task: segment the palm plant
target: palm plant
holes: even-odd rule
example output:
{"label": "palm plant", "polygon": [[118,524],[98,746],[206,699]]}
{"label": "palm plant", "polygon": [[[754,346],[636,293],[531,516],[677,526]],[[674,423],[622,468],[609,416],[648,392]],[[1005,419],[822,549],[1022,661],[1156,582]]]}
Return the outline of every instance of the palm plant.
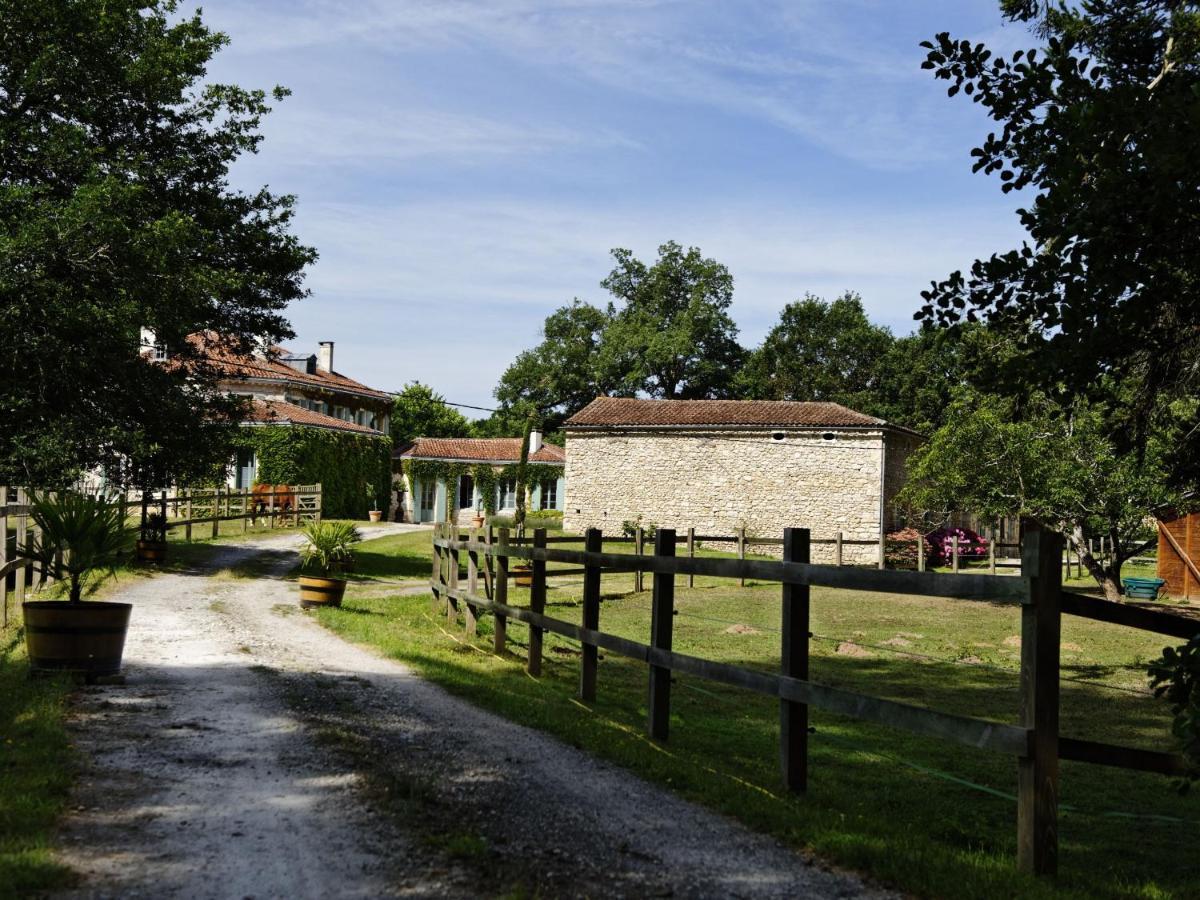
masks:
{"label": "palm plant", "polygon": [[317,568],[326,578],[333,572],[345,570],[353,561],[352,545],[360,541],[362,537],[356,526],[351,522],[312,522],[304,528],[303,532],[306,542],[301,552],[303,568]]}
{"label": "palm plant", "polygon": [[115,575],[115,567],[129,557],[136,530],[127,526],[124,511],[118,501],[107,497],[66,491],[61,493],[34,495],[31,515],[39,533],[29,545],[18,549],[18,556],[39,563],[61,581],[66,576],[70,581],[69,598],[72,604],[81,604],[83,580],[89,573],[98,572],[104,577]]}

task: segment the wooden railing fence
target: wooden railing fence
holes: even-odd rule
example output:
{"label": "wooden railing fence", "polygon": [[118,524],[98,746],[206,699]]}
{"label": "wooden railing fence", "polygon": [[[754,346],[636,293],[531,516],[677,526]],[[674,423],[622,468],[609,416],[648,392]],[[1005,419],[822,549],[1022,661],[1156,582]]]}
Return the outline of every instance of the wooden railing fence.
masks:
{"label": "wooden railing fence", "polygon": [[[781,560],[681,557],[674,552],[680,542],[692,549],[699,537],[658,529],[652,554],[603,552],[604,543],[635,543],[635,552],[643,549],[640,539],[605,538],[598,529],[588,529],[582,550],[553,547],[579,538],[551,538],[538,529],[529,540],[515,541],[506,529],[469,532],[463,540],[456,526],[438,525],[433,535],[432,585],[434,609],[454,625],[462,611],[466,633],[475,634],[480,612],[495,616],[494,651],[505,653],[510,620],[529,626],[527,670],[534,677],[541,672],[543,635],[547,630],[582,643],[579,696],[594,701],[599,686],[598,650],[645,662],[649,681],[648,735],[657,740],[668,740],[672,672],[682,673],[778,698],[781,712],[780,755],[783,782],[789,790],[804,791],[808,782],[808,711],[811,707],[1015,757],[1018,771],[1018,867],[1033,874],[1053,874],[1057,867],[1058,765],[1065,759],[1171,775],[1186,771],[1179,756],[1059,735],[1059,660],[1062,613],[1186,639],[1200,630],[1195,620],[1063,591],[1062,537],[1029,527],[1022,546],[1022,577],[867,569],[810,564],[812,539],[807,529],[785,529]],[[1021,611],[1020,699],[1017,725],[939,711],[814,682],[808,674],[810,586],[1017,604]],[[781,672],[775,674],[680,653],[671,649],[675,578],[695,575],[777,582],[782,586]],[[652,575],[652,616],[646,643],[602,631],[601,575],[629,572]],[[545,614],[548,561],[581,567],[585,584],[579,624]],[[529,607],[511,603],[512,559],[530,563]],[[459,584],[461,554],[467,554],[467,586]]]}
{"label": "wooden railing fence", "polygon": [[39,536],[37,527],[30,518],[29,497],[24,489],[0,486],[0,610],[0,627],[7,627],[9,623],[9,581],[13,582],[12,591],[14,607],[18,608],[25,598],[27,590],[39,588],[54,581],[53,571],[43,566],[39,566],[17,557],[17,550],[37,540]]}
{"label": "wooden railing fence", "polygon": [[141,511],[158,512],[165,516],[168,529],[182,529],[186,540],[193,540],[194,526],[207,525],[206,531],[211,538],[218,537],[220,522],[241,521],[243,533],[252,524],[263,518],[272,528],[281,523],[299,524],[306,521],[320,521],[322,506],[322,485],[298,485],[284,491],[258,492],[236,489],[213,488],[209,489],[147,492],[122,498],[130,515],[137,513],[140,522]]}

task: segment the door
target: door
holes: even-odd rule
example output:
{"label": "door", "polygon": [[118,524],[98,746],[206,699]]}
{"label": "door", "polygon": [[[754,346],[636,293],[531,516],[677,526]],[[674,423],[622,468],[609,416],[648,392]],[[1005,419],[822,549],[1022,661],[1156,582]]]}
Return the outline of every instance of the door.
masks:
{"label": "door", "polygon": [[417,522],[430,522],[435,521],[437,494],[437,481],[433,479],[424,479],[419,482],[418,496],[419,500]]}
{"label": "door", "polygon": [[256,459],[253,450],[239,450],[237,456],[235,467],[235,488],[242,490],[249,490],[255,482],[256,468]]}

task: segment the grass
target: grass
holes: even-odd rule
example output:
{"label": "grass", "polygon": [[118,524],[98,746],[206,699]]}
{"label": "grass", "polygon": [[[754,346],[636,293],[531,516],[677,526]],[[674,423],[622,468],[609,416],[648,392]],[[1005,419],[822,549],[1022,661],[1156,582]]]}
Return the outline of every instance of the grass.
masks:
{"label": "grass", "polygon": [[[1060,875],[1056,881],[1034,881],[1015,872],[1015,760],[813,710],[809,792],[801,798],[782,793],[778,773],[778,702],[735,689],[679,675],[673,693],[670,743],[658,745],[644,737],[647,676],[645,666],[610,654],[601,659],[598,702],[578,702],[578,645],[547,633],[543,677],[532,680],[522,669],[526,628],[515,622],[509,628],[511,654],[499,659],[491,653],[490,617],[481,619],[478,639],[470,641],[431,611],[429,596],[382,596],[351,584],[343,609],[320,610],[317,618],[330,629],[405,661],[455,694],[597,754],[751,826],[905,890],[928,896],[1197,897],[1200,893],[1191,859],[1200,818],[1200,791],[1181,798],[1168,779],[1064,761],[1061,780]],[[1016,722],[1020,620],[1014,606],[813,589],[813,680],[956,713]],[[1159,654],[1165,638],[1070,617],[1063,622],[1063,734],[1154,748],[1167,744],[1168,712],[1145,691],[1144,663]],[[705,658],[778,670],[779,587],[698,577],[695,588],[677,587],[675,649]],[[632,574],[604,577],[601,625],[605,630],[645,642],[649,627],[649,593],[631,594]],[[371,566],[415,577],[428,577],[428,532],[390,537],[362,545],[364,551],[394,558]],[[547,613],[573,622],[579,619],[580,578],[549,591]],[[510,588],[510,603],[526,603],[527,593]]]}
{"label": "grass", "polygon": [[54,827],[66,804],[73,776],[73,760],[63,721],[70,684],[65,678],[30,678],[25,653],[23,632],[15,626],[0,630],[0,898],[27,897],[72,883],[72,872],[56,861],[51,846]]}

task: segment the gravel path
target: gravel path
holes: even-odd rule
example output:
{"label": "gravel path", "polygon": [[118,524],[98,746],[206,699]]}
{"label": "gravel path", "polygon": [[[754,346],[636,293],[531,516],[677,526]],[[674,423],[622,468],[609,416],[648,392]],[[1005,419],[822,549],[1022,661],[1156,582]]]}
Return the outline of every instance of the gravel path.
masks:
{"label": "gravel path", "polygon": [[[119,597],[136,604],[126,652],[127,685],[85,688],[76,706],[72,729],[85,764],[73,807],[61,833],[62,856],[82,877],[66,897],[294,898],[540,896],[819,897],[886,896],[851,875],[833,871],[587,754],[453,698],[399,664],[339,639],[298,610],[294,585],[272,577],[250,579],[214,574],[259,556],[276,576],[294,565],[295,535],[225,547],[203,572],[164,575],[124,586]],[[373,534],[405,529],[391,524]]]}

